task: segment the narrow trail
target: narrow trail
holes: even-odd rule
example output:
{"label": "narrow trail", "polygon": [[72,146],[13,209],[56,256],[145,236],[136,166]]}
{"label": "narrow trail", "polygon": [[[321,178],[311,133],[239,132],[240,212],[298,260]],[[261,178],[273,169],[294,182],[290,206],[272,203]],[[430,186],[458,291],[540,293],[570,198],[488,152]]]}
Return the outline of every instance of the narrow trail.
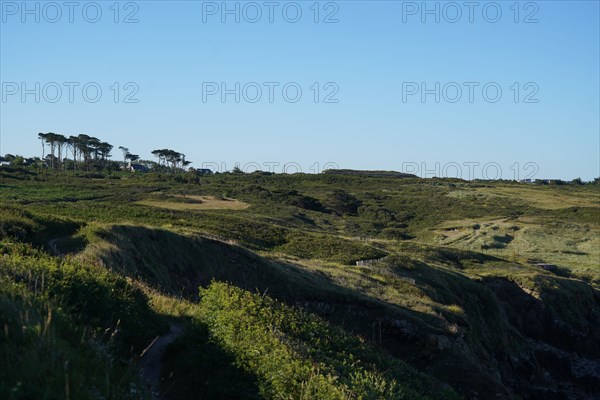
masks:
{"label": "narrow trail", "polygon": [[59,250],[57,245],[55,244],[59,241],[67,238],[70,236],[65,236],[63,237],[59,237],[48,241],[47,243],[48,247],[53,255],[57,257],[62,257],[64,254]]}
{"label": "narrow trail", "polygon": [[[168,333],[156,337],[142,353],[138,366],[141,377],[147,384],[152,394],[152,398],[157,400],[162,398],[160,391],[160,380],[163,363],[162,358],[168,345],[172,343],[184,333],[182,327],[176,324],[170,324]],[[47,244],[50,251],[55,257],[63,257],[64,255],[60,250],[56,243],[61,240],[68,238],[70,236],[65,236],[49,240]]]}
{"label": "narrow trail", "polygon": [[140,374],[149,387],[152,393],[152,397],[155,399],[161,399],[160,391],[159,387],[162,367],[162,358],[168,345],[172,343],[183,334],[183,330],[180,325],[171,324],[169,332],[161,336],[157,336],[149,346],[143,351],[139,364]]}

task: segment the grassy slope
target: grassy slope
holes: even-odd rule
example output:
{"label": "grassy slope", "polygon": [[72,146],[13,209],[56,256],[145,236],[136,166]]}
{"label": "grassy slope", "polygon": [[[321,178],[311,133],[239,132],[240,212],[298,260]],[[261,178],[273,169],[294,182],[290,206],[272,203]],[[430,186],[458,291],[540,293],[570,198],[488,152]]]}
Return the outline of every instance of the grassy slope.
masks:
{"label": "grassy slope", "polygon": [[0,245],[0,317],[4,329],[0,338],[0,357],[3,365],[12,367],[0,369],[0,397],[8,399],[33,398],[70,398],[85,399],[108,398],[143,398],[148,395],[132,367],[150,338],[164,329],[164,322],[149,309],[145,295],[123,278],[97,267],[72,261],[62,261],[35,250],[28,246],[4,240]]}
{"label": "grassy slope", "polygon": [[[507,305],[514,298],[545,304],[552,317],[593,338],[593,322],[598,315],[598,295],[585,281],[598,288],[600,274],[598,270],[598,189],[594,187],[541,187],[506,183],[482,184],[449,181],[328,176],[234,176],[220,175],[206,178],[201,185],[180,184],[167,176],[118,175],[120,179],[98,180],[22,174],[23,181],[15,173],[2,179],[3,231],[42,244],[49,237],[78,233],[57,243],[64,251],[73,251],[84,264],[97,263],[169,294],[195,299],[197,284],[207,286],[211,279],[231,282],[237,287],[265,292],[281,301],[315,313],[448,383],[463,393],[508,394],[497,373],[503,357],[525,352],[522,327],[527,324],[527,337],[537,337],[539,328],[518,313],[523,303]],[[247,210],[187,212],[146,207],[135,203],[153,198],[157,193],[173,195],[226,196],[252,204]],[[203,342],[212,335],[210,326],[203,323],[183,340]],[[356,202],[356,208],[342,204],[332,189],[344,189]],[[388,254],[384,262],[368,267],[351,266],[355,260],[375,258]],[[528,263],[529,258],[559,264],[552,272]],[[577,347],[577,340],[557,330],[558,339],[569,348]],[[261,379],[246,377],[247,385],[239,390],[257,392]],[[198,235],[211,235],[230,244],[202,238]],[[207,370],[218,357],[196,367]],[[179,387],[193,382],[193,378],[178,380]],[[232,245],[240,244],[264,257]],[[227,353],[233,364],[239,355]],[[230,373],[246,375],[234,368]]]}

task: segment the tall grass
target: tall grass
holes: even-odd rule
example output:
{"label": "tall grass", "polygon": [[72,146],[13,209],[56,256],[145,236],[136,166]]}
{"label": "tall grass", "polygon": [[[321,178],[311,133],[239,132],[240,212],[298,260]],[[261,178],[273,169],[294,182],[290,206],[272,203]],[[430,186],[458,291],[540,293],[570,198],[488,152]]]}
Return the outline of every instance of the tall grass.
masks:
{"label": "tall grass", "polygon": [[147,398],[148,393],[140,383],[133,368],[136,357],[152,335],[161,330],[161,322],[150,312],[144,294],[125,280],[100,268],[50,257],[26,245],[4,241],[0,243],[0,323],[1,331],[0,340],[0,399],[107,399],[111,398],[134,399]]}
{"label": "tall grass", "polygon": [[267,399],[421,399],[432,398],[447,399],[458,398],[449,390],[442,390],[432,381],[402,362],[387,357],[370,347],[362,340],[330,325],[322,319],[278,302],[265,295],[254,294],[227,284],[215,282],[201,292],[198,320],[207,326],[211,337],[233,356],[239,366],[257,376],[260,393]]}

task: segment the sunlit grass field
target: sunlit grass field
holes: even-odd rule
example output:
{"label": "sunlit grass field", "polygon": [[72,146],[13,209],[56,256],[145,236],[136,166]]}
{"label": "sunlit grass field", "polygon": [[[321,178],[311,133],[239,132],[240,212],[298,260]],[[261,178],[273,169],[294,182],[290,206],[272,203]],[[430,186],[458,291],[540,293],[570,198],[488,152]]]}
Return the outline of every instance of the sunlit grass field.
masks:
{"label": "sunlit grass field", "polygon": [[151,199],[139,201],[136,203],[142,205],[175,210],[191,211],[198,210],[242,210],[248,208],[249,204],[234,199],[224,198],[217,198],[213,196],[174,195],[172,196],[167,196],[163,199]]}

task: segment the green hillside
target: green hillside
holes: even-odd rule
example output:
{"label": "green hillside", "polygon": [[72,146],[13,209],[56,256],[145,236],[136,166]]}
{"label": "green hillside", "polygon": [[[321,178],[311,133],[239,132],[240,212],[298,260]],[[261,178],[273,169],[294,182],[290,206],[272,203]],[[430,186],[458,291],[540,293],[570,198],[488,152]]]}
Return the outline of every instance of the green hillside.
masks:
{"label": "green hillside", "polygon": [[600,397],[600,188],[599,184],[547,184],[419,178],[388,172],[338,171],[315,175],[244,174],[140,173],[118,172],[95,173],[2,167],[0,173],[0,361],[12,368],[0,368],[0,399],[199,399],[591,399]]}

